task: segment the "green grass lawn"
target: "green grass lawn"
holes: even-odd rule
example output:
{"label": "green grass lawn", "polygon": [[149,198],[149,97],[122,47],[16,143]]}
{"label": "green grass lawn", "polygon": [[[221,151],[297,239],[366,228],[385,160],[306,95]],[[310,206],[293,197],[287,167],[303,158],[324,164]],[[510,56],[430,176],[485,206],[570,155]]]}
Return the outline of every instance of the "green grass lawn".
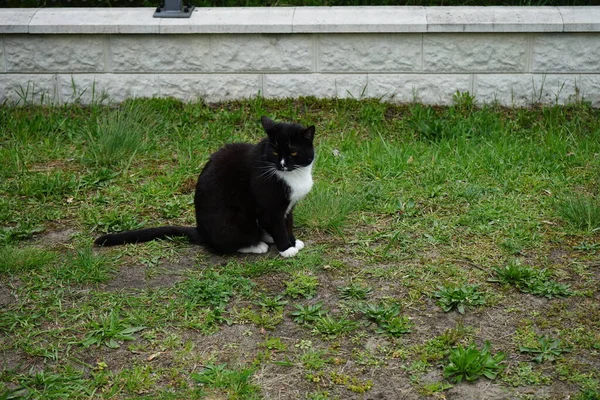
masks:
{"label": "green grass lawn", "polygon": [[[454,106],[393,105],[371,100],[253,100],[210,105],[163,99],[140,99],[113,106],[1,106],[0,116],[0,399],[24,398],[271,399],[461,398],[596,399],[600,398],[600,111],[584,104],[524,109],[477,107],[469,94],[457,94]],[[219,256],[180,240],[103,248],[92,247],[93,238],[102,233],[169,224],[194,225],[193,192],[195,181],[209,155],[225,143],[236,141],[256,142],[262,137],[261,116],[317,126],[313,192],[296,207],[296,236],[308,245],[295,258],[283,259],[273,250],[262,256]]]}

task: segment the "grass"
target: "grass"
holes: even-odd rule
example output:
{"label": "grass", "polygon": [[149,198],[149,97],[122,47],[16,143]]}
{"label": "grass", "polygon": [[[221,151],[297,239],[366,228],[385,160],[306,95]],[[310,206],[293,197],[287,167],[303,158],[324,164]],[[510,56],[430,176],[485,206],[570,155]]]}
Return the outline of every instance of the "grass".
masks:
{"label": "grass", "polygon": [[597,198],[579,195],[580,196],[570,196],[558,203],[557,208],[560,215],[574,228],[590,232],[595,232],[600,231],[600,202]]}
{"label": "grass", "polygon": [[[480,104],[469,94],[458,93],[453,106],[395,105],[372,100],[261,99],[209,105],[165,99],[138,99],[110,107],[99,101],[90,105],[41,106],[27,103],[0,109],[0,398],[353,398],[359,396],[395,398],[406,390],[424,398],[486,397],[479,387],[456,382],[488,376],[494,388],[512,397],[539,397],[551,392],[561,397],[592,398],[598,394],[600,335],[598,295],[598,207],[600,156],[600,111],[583,104],[512,109]],[[93,238],[102,233],[166,224],[192,225],[194,181],[212,152],[228,141],[257,142],[263,135],[258,120],[263,115],[317,125],[314,189],[295,209],[296,235],[308,245],[295,258],[283,259],[274,252],[259,256],[218,256],[178,239],[103,249],[92,247]]]}
{"label": "grass", "polygon": [[92,329],[87,332],[85,339],[79,343],[84,347],[88,347],[94,345],[98,346],[103,345],[112,349],[116,349],[120,347],[123,341],[130,341],[135,340],[134,334],[144,329],[146,327],[133,327],[129,326],[122,321],[119,316],[120,312],[118,308],[112,310],[107,314],[101,316],[99,321],[92,321],[89,325]]}

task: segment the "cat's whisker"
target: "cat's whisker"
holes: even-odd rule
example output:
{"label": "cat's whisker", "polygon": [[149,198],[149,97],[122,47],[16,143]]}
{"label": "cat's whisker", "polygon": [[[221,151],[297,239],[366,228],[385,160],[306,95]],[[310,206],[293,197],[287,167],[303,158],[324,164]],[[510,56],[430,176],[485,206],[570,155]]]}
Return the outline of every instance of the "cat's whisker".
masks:
{"label": "cat's whisker", "polygon": [[271,179],[276,173],[276,169],[271,166],[266,166],[264,167],[259,167],[257,168],[259,171],[262,170],[262,173],[261,173],[257,176],[261,178]]}

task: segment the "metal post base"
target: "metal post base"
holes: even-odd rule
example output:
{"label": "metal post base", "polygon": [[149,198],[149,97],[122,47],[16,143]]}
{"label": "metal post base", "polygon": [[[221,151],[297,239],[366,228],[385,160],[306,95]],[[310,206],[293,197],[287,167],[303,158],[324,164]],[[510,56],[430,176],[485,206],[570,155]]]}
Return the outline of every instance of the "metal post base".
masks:
{"label": "metal post base", "polygon": [[165,0],[165,3],[158,7],[153,15],[154,18],[189,18],[194,10],[196,6],[182,6],[181,0]]}

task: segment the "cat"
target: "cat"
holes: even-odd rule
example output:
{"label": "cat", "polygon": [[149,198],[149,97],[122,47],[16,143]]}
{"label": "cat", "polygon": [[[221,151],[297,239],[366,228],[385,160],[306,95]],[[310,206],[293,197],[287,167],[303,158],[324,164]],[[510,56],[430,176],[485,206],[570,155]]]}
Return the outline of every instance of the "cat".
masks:
{"label": "cat", "polygon": [[107,246],[134,243],[185,235],[191,243],[203,245],[214,252],[226,254],[237,252],[261,254],[268,252],[269,244],[274,243],[281,257],[293,257],[304,247],[304,243],[293,235],[293,211],[295,206],[311,189],[313,184],[312,171],[315,154],[313,143],[315,131],[314,125],[307,128],[297,123],[277,123],[267,117],[261,117],[261,123],[267,135],[258,144],[240,143],[227,144],[212,155],[198,178],[194,199],[197,227],[168,226],[135,230],[103,235],[94,240],[96,245]]}

